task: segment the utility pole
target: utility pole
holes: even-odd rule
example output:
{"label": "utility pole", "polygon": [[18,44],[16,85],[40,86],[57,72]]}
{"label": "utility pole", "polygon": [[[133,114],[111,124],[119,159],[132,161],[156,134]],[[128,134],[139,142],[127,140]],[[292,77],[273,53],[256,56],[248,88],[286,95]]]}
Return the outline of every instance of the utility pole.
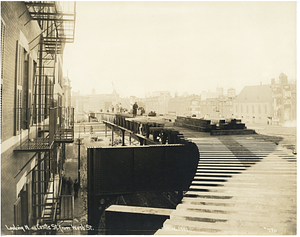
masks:
{"label": "utility pole", "polygon": [[79,188],[80,186],[80,145],[83,145],[84,144],[82,140],[83,140],[83,138],[79,138],[81,137],[77,138],[76,145],[78,145],[78,178]]}
{"label": "utility pole", "polygon": [[77,139],[75,144],[78,145],[78,178],[79,188],[80,186],[80,146],[84,144],[83,142],[83,138],[80,138],[80,124],[79,126],[79,135]]}

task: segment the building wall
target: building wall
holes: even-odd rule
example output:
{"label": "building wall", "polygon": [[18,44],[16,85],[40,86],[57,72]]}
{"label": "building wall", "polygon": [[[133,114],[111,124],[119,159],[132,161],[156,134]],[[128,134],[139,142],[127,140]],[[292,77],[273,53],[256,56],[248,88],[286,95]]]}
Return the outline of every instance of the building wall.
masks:
{"label": "building wall", "polygon": [[216,98],[207,98],[203,101],[201,101],[201,108],[200,117],[209,118],[218,118],[220,115],[218,108],[218,99]]}
{"label": "building wall", "polygon": [[147,114],[152,111],[155,111],[157,115],[158,114],[167,114],[169,110],[168,105],[169,107],[169,100],[171,99],[170,92],[168,91],[158,91],[152,93],[152,97],[148,97],[146,98],[144,103],[145,105],[145,110],[146,114]]}
{"label": "building wall", "polygon": [[191,99],[186,97],[176,97],[170,99],[168,105],[168,112],[171,113],[176,113],[176,115],[186,116],[190,116],[191,114],[190,108],[191,104]]}
{"label": "building wall", "polygon": [[289,83],[287,76],[283,73],[281,73],[278,78],[276,83],[275,78],[271,79],[271,84],[263,85],[245,86],[239,95],[235,98],[234,103],[234,116],[242,119],[246,123],[273,124],[275,125],[284,124],[285,122],[296,121],[296,83]]}
{"label": "building wall", "polygon": [[14,147],[12,147],[1,154],[1,207],[1,234],[12,234],[12,232],[7,230],[6,225],[9,227],[14,224],[14,204],[17,199],[17,185],[19,182],[19,186],[23,186],[23,184],[31,182],[31,175],[28,175],[24,180],[24,176],[30,172],[32,165],[32,163],[35,164],[35,158],[20,172],[21,169],[26,163],[35,153],[33,152],[27,152],[17,153],[13,151]]}
{"label": "building wall", "polygon": [[[35,159],[23,167],[35,153],[33,152],[20,153],[12,151],[19,144],[20,140],[19,136],[14,136],[14,115],[15,101],[16,79],[17,45],[20,44],[29,54],[31,59],[37,63],[37,53],[38,47],[30,51],[38,42],[38,39],[29,44],[41,31],[36,21],[31,21],[24,2],[9,1],[11,2],[1,2],[1,20],[4,25],[4,48],[0,49],[3,56],[3,69],[2,92],[2,103],[1,154],[1,230],[2,234],[12,234],[12,232],[7,230],[5,226],[11,227],[14,223],[14,203],[16,202],[19,191],[26,183],[31,181],[31,175],[25,176],[30,170],[32,163],[35,164]],[[31,85],[33,85],[33,61],[29,65],[30,74],[32,77],[27,79],[31,81]],[[21,167],[23,169],[20,173]],[[27,21],[28,23],[24,26]]]}
{"label": "building wall", "polygon": [[233,88],[229,88],[227,91],[227,96],[230,98],[234,98],[236,95],[236,90]]}
{"label": "building wall", "polygon": [[[34,47],[37,42],[36,40],[29,45],[28,44],[31,40],[40,33],[40,29],[36,21],[30,21],[25,27],[24,24],[30,20],[30,17],[24,2],[10,1],[3,1],[1,4],[1,19],[4,23],[5,27],[4,44],[4,48],[0,52],[4,54],[3,69],[3,76],[2,99],[2,124],[6,124],[1,128],[1,136],[2,142],[8,139],[14,135],[14,122],[13,122],[15,102],[15,88],[16,68],[16,64],[17,42],[20,41],[25,44],[27,40],[27,44],[23,46],[29,50],[30,47]],[[36,60],[38,47],[36,47],[30,54],[34,60]]]}
{"label": "building wall", "polygon": [[272,96],[274,109],[273,118],[274,122],[280,123],[281,124],[288,121],[295,121],[296,119],[296,110],[297,112],[296,106],[297,102],[296,98],[296,84],[288,83],[287,82],[287,77],[283,74],[284,75],[281,74],[279,78],[279,83],[276,83],[274,78],[272,81]]}
{"label": "building wall", "polygon": [[[3,58],[2,64],[3,74],[1,79],[2,99],[1,147],[1,234],[12,234],[12,232],[7,230],[5,224],[9,227],[13,226],[14,222],[14,205],[17,200],[21,190],[27,187],[31,190],[32,182],[32,174],[27,175],[36,164],[36,158],[32,158],[37,152],[27,152],[13,151],[18,146],[27,138],[29,130],[24,127],[20,130],[20,135],[15,135],[14,131],[15,124],[14,120],[16,104],[16,81],[18,68],[24,69],[28,67],[28,72],[24,74],[23,81],[29,80],[28,86],[22,88],[22,97],[27,94],[30,99],[33,93],[34,77],[34,64],[38,62],[39,36],[41,30],[37,22],[31,19],[24,2],[10,1],[1,2],[1,22],[4,35],[1,51]],[[56,84],[58,89],[54,92],[62,95],[62,89],[60,84],[62,79],[62,63],[61,56],[58,56]],[[22,68],[18,62],[17,57],[18,48],[23,50],[28,56],[28,65]],[[28,200],[28,218],[30,219],[32,214],[31,209],[31,203],[32,199],[29,195]],[[31,133],[36,135],[36,130],[31,127]],[[31,103],[25,106],[22,105],[22,108],[30,107]],[[24,79],[26,76],[27,74],[29,79]],[[28,195],[33,193],[29,190]],[[58,154],[56,150],[53,154]],[[45,153],[41,153],[42,158]]]}
{"label": "building wall", "polygon": [[152,111],[155,111],[156,113],[160,113],[159,110],[159,100],[158,102],[159,98],[157,97],[149,97],[151,98],[146,98],[145,105],[145,110],[146,114],[147,114]]}
{"label": "building wall", "polygon": [[271,101],[267,102],[235,102],[233,106],[235,118],[241,118],[243,122],[248,123],[249,123],[270,124],[273,110],[272,109],[272,105]]}

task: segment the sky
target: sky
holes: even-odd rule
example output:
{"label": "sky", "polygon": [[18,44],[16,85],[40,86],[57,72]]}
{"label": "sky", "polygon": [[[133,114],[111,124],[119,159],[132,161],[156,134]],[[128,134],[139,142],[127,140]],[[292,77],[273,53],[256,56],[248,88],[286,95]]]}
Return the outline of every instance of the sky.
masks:
{"label": "sky", "polygon": [[185,92],[192,94],[199,94],[203,91],[215,92],[217,87],[223,87],[226,95],[227,89],[233,87],[239,93],[243,87],[249,85],[270,84],[271,78],[277,78],[282,71],[292,80],[296,80],[296,2],[261,2],[257,1],[249,2],[221,2],[149,1],[120,2],[110,1],[77,1],[76,12],[75,42],[66,45],[64,53],[64,75],[70,78],[73,91],[78,91],[82,94],[91,94],[93,87],[97,94],[103,94],[112,93],[114,85],[118,93],[123,97],[134,96],[143,97],[148,93],[159,91],[170,91],[172,96],[176,91],[180,95]]}

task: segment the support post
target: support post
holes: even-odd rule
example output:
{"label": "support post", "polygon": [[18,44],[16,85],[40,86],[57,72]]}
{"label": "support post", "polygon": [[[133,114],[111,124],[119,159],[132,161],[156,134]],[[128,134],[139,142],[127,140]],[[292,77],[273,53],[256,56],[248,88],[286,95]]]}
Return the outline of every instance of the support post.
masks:
{"label": "support post", "polygon": [[125,146],[125,130],[121,130],[122,132],[122,146]]}
{"label": "support post", "polygon": [[141,146],[144,145],[144,140],[141,138],[139,138],[140,144]]}
{"label": "support post", "polygon": [[78,150],[78,183],[80,188],[80,165],[81,167],[80,158],[80,146],[84,144],[83,143],[82,140],[84,139],[79,137],[77,140]]}
{"label": "support post", "polygon": [[112,129],[111,127],[112,131],[112,147],[114,143],[114,127],[112,126],[111,125]]}
{"label": "support post", "polygon": [[40,171],[42,168],[41,164],[42,160],[41,153],[40,151],[38,154],[38,162],[37,171],[38,175],[36,176],[38,176],[36,181],[38,182],[38,186],[37,190],[38,196],[37,194],[38,203],[37,201],[38,207],[37,216],[36,216],[37,218],[41,217],[42,211],[42,193],[41,195],[42,189],[42,182],[40,182],[45,180],[42,180],[41,175],[41,171]]}
{"label": "support post", "polygon": [[78,140],[78,178],[79,188],[80,186],[80,144],[81,146],[80,137]]}

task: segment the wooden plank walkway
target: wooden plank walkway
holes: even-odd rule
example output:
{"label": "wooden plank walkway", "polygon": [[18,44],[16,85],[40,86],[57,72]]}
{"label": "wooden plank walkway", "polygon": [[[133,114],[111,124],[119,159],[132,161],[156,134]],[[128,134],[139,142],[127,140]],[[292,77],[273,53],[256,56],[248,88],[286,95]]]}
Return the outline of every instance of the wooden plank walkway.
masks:
{"label": "wooden plank walkway", "polygon": [[208,136],[200,138],[189,132],[191,138],[198,146],[200,153],[200,160],[196,174],[188,192],[186,192],[182,201],[172,213],[161,229],[155,233],[159,235],[197,235],[201,234],[208,235],[295,235],[297,222],[297,196],[296,189],[297,177],[296,156],[283,148],[272,143],[254,139],[252,135],[236,136],[222,136],[216,137]]}

